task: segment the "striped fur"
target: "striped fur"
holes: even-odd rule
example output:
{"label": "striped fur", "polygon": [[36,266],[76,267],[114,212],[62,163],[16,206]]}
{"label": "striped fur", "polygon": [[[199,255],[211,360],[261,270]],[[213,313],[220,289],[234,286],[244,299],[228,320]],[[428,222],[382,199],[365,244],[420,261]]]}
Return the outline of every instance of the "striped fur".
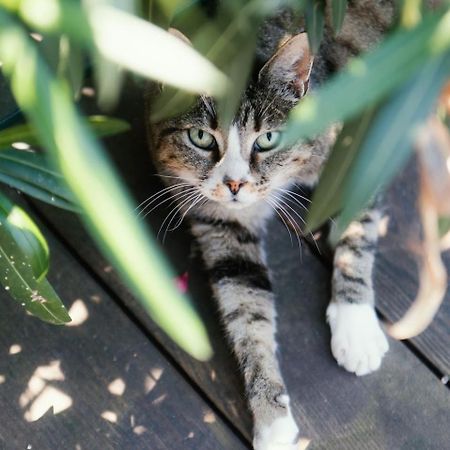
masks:
{"label": "striped fur", "polygon": [[[278,151],[256,152],[254,142],[259,136],[283,126],[289,112],[301,99],[309,88],[313,90],[352,56],[366,49],[380,38],[393,18],[393,1],[354,0],[349,2],[349,9],[340,35],[334,39],[328,28],[324,42],[310,72],[312,59],[304,36],[298,35],[304,24],[293,22],[291,13],[284,11],[263,25],[256,57],[256,77],[249,83],[230,129],[221,129],[214,99],[201,97],[191,110],[180,116],[149,126],[155,163],[168,185],[167,191],[178,203],[178,213],[190,219],[193,234],[200,247],[222,317],[223,324],[243,373],[249,404],[254,417],[254,449],[259,450],[295,450],[299,431],[290,410],[289,400],[276,357],[276,315],[271,281],[264,254],[264,238],[265,224],[280,204],[280,191],[299,183],[308,186],[315,184],[336,136],[336,125],[311,141],[292,144]],[[332,351],[339,364],[360,376],[378,368],[387,349],[387,342],[375,316],[372,277],[380,212],[374,208],[349,227],[336,248],[332,286],[333,296],[327,314],[332,333]],[[207,149],[196,148],[189,135],[192,126],[213,136],[214,145]],[[236,188],[230,189],[230,179]]]}

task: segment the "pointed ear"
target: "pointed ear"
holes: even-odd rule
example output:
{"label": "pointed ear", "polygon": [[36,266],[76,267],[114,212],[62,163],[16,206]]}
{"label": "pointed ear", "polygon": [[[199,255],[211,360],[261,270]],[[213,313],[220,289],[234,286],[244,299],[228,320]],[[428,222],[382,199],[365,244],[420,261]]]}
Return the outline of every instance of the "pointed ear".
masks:
{"label": "pointed ear", "polygon": [[259,80],[274,86],[281,92],[286,92],[286,88],[290,89],[297,99],[305,95],[308,89],[310,75],[314,58],[310,50],[306,33],[300,33],[288,39],[276,52],[263,67],[259,74]]}

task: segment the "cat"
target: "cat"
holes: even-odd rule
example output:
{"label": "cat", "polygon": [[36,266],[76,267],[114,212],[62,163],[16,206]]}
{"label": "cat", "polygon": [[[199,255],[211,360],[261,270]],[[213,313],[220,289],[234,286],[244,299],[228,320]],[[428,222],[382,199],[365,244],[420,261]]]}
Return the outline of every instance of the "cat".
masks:
{"label": "cat", "polygon": [[[261,28],[255,61],[258,70],[243,94],[239,108],[230,126],[222,130],[214,99],[201,95],[192,108],[179,116],[150,125],[150,146],[157,169],[168,186],[167,190],[176,198],[181,215],[188,217],[193,235],[199,245],[226,332],[243,372],[247,397],[254,421],[254,436],[253,445],[255,450],[295,450],[299,436],[299,429],[290,409],[290,402],[276,356],[276,314],[271,282],[264,252],[265,228],[268,219],[275,215],[280,195],[296,184],[314,187],[340,126],[335,125],[314,139],[287,145],[283,139],[283,127],[290,111],[306,95],[313,95],[318,86],[346,63],[349,58],[367,49],[380,39],[394,18],[394,1],[355,0],[349,3],[342,30],[336,39],[328,25],[318,55],[312,56],[307,35],[286,9],[267,21]],[[378,369],[389,345],[375,314],[372,275],[381,211],[374,205],[349,226],[341,238],[335,250],[332,283],[332,298],[326,314],[332,332],[331,349],[338,364],[357,375],[365,375]],[[300,195],[291,190],[290,195],[302,200]]]}

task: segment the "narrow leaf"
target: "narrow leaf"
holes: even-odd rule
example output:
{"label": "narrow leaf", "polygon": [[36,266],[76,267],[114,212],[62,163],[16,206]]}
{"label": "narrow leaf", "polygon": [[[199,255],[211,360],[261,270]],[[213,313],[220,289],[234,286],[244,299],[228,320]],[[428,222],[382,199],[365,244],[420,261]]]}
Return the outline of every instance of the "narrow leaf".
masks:
{"label": "narrow leaf", "polygon": [[380,110],[359,153],[345,186],[344,193],[344,208],[339,218],[336,233],[342,233],[354,217],[364,208],[379,189],[388,184],[409,156],[420,125],[427,118],[450,71],[450,53],[446,53],[437,58],[432,62],[425,66],[408,81]]}
{"label": "narrow leaf", "polygon": [[345,15],[347,6],[347,0],[334,0],[331,2],[332,22],[333,29],[336,36],[339,32],[341,30]]}
{"label": "narrow leaf", "polygon": [[[52,75],[29,40],[25,30],[17,26],[15,21],[0,9],[0,54],[5,72],[11,77],[13,91],[18,102],[38,131],[43,144],[51,153],[57,165],[85,213],[83,217],[92,235],[129,284],[153,319],[184,349],[199,359],[207,359],[212,354],[204,326],[189,304],[173,285],[171,272],[153,240],[147,235],[144,225],[135,216],[132,203],[112,165],[72,104],[65,84]],[[35,92],[41,94],[36,98]],[[119,29],[114,32],[121,34]]]}
{"label": "narrow leaf", "polygon": [[[64,324],[71,320],[64,306],[58,296],[43,275],[42,269],[48,266],[48,250],[45,240],[29,217],[16,205],[11,204],[4,196],[0,194],[0,274],[0,282],[6,291],[28,311],[40,319],[53,324]],[[37,277],[35,272],[41,272],[41,276]]]}
{"label": "narrow leaf", "polygon": [[347,123],[342,130],[326,163],[313,196],[307,219],[307,226],[310,230],[314,230],[331,217],[335,216],[342,209],[342,197],[343,189],[346,179],[363,141],[370,126],[375,113],[374,107],[367,110],[359,117]]}
{"label": "narrow leaf", "polygon": [[49,251],[48,244],[38,228],[26,212],[16,205],[15,205],[6,197],[0,193],[0,213],[2,217],[3,226],[7,227],[16,243],[19,250],[26,257],[30,263],[34,276],[39,280],[46,276],[49,266]]}
{"label": "narrow leaf", "polygon": [[[31,146],[39,144],[39,139],[32,125],[27,123],[10,127],[4,130],[0,131],[0,148],[4,148],[9,147],[18,142],[25,142]],[[93,133],[99,137],[103,137],[110,136],[127,131],[130,127],[126,121],[116,118],[99,115],[94,115],[86,118]]]}
{"label": "narrow leaf", "polygon": [[66,186],[62,175],[53,169],[48,162],[46,156],[41,154],[10,149],[0,151],[0,181],[15,189],[55,206],[75,212],[79,212],[79,208],[75,205],[75,198]]}
{"label": "narrow leaf", "polygon": [[194,50],[191,46],[160,28],[148,22],[109,6],[97,4],[89,8],[89,15],[96,45],[102,55],[115,63],[136,73],[192,92],[199,92],[214,95],[219,95],[223,94],[227,81],[226,77],[211,63]]}
{"label": "narrow leaf", "polygon": [[326,2],[323,0],[311,0],[307,3],[306,12],[306,28],[308,35],[309,42],[312,52],[316,54],[320,46],[322,39],[324,30],[325,20],[325,10]]}

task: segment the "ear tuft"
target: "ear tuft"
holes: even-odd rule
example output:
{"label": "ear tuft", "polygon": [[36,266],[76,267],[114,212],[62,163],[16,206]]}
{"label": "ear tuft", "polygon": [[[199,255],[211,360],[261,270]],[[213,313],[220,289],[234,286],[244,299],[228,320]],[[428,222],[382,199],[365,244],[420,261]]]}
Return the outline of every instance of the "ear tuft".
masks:
{"label": "ear tuft", "polygon": [[259,74],[259,80],[267,80],[270,84],[279,85],[284,85],[281,90],[285,91],[286,85],[292,87],[297,98],[300,98],[305,95],[308,89],[310,76],[314,57],[311,52],[309,47],[308,38],[306,33],[301,33],[292,37],[283,43],[276,52],[262,68]]}

